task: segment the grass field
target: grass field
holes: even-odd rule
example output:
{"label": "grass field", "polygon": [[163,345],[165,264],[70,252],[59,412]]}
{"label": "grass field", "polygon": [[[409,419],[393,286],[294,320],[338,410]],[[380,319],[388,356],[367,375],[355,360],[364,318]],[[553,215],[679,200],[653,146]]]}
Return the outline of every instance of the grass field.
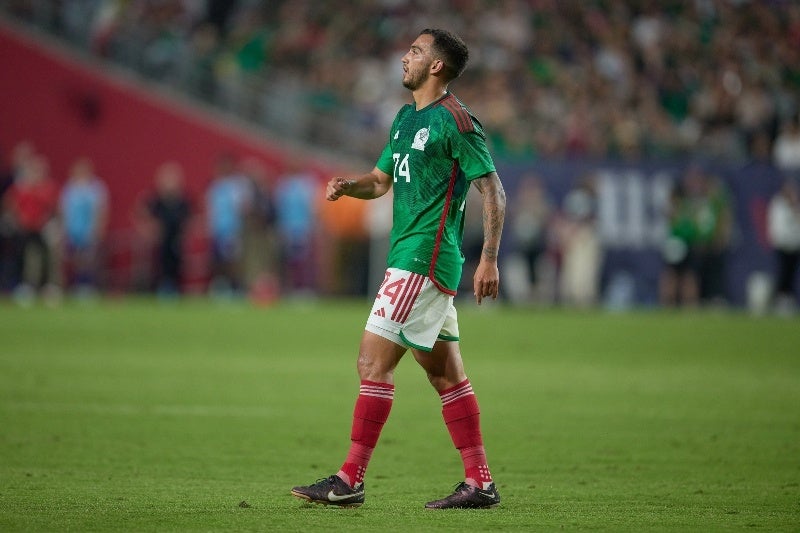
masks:
{"label": "grass field", "polygon": [[355,510],[308,506],[288,495],[290,488],[336,472],[347,452],[351,412],[358,385],[355,369],[356,350],[369,302],[337,302],[257,308],[244,303],[125,301],[24,309],[0,302],[0,531],[305,531],[515,531],[578,530],[637,531],[800,530],[800,322],[720,312],[608,314],[604,313],[505,309],[495,303],[482,310],[465,301],[460,307],[463,354],[482,407],[484,437],[493,473],[503,498],[501,508],[485,511],[425,511],[424,502],[447,494],[464,473],[441,420],[439,400],[410,357],[400,364],[394,408],[366,476],[367,504]]}

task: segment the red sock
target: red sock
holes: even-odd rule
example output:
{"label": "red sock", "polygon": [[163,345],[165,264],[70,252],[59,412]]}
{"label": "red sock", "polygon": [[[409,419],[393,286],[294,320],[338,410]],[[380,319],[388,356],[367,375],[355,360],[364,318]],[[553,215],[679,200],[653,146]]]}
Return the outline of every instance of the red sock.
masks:
{"label": "red sock", "polygon": [[364,477],[372,452],[376,445],[382,429],[389,415],[393,401],[394,385],[386,383],[381,383],[361,380],[360,392],[355,405],[351,435],[351,446],[346,459],[337,475],[353,487],[363,482]]}
{"label": "red sock", "polygon": [[479,406],[471,385],[468,379],[455,386],[440,392],[443,417],[454,444],[460,452],[464,466],[466,482],[484,488],[488,487],[492,480],[484,449],[480,427]]}

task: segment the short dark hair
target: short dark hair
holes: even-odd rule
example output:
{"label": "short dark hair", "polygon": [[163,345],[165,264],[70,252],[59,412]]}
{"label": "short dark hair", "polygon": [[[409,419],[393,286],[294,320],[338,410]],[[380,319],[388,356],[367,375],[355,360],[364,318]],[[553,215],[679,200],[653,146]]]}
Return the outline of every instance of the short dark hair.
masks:
{"label": "short dark hair", "polygon": [[421,31],[420,35],[427,34],[433,37],[432,47],[435,53],[439,54],[445,65],[445,71],[448,81],[456,78],[461,75],[467,64],[469,57],[469,52],[468,48],[462,39],[458,36],[446,30],[440,29],[432,29],[428,28]]}

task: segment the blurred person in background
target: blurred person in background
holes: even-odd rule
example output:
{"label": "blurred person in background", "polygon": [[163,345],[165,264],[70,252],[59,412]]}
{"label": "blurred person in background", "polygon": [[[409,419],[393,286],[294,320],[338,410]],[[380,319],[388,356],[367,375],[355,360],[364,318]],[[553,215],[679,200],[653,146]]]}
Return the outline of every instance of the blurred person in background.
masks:
{"label": "blurred person in background", "polygon": [[245,211],[251,191],[247,180],[238,167],[236,159],[232,154],[224,153],[219,156],[216,163],[215,175],[206,192],[206,206],[207,224],[211,243],[212,277],[209,289],[213,296],[227,296],[238,295],[243,288],[242,275],[242,242]]}
{"label": "blurred person in background", "polygon": [[594,305],[598,302],[600,278],[603,256],[600,240],[596,226],[597,197],[592,177],[582,180],[567,194],[563,201],[562,212],[557,221],[555,232],[560,252],[560,266],[558,274],[559,301],[566,306],[586,308]]}
{"label": "blurred person in background", "polygon": [[722,181],[697,165],[690,165],[679,184],[674,189],[669,213],[670,234],[665,244],[664,253],[666,263],[661,282],[661,293],[662,303],[669,306],[680,304],[691,306],[700,303],[718,305],[726,303],[727,255],[732,236],[732,217],[730,199]]}
{"label": "blurred person in background", "polygon": [[540,177],[535,174],[529,173],[521,177],[511,208],[511,236],[513,240],[513,253],[506,266],[506,285],[509,289],[506,294],[517,303],[537,302],[546,300],[550,302],[555,295],[552,286],[554,273],[549,270],[545,260],[550,237],[553,208],[546,189]]}
{"label": "blurred person in background", "polygon": [[279,262],[276,228],[276,208],[273,188],[275,179],[268,167],[256,158],[247,158],[242,163],[242,172],[245,177],[249,191],[246,197],[243,215],[243,277],[245,286],[251,298],[258,302],[268,303],[277,298],[279,290],[278,274],[277,274]]}
{"label": "blurred person in background", "polygon": [[22,253],[21,244],[21,236],[17,230],[13,212],[11,211],[9,202],[6,198],[6,194],[19,176],[27,163],[34,157],[35,153],[33,144],[27,141],[21,141],[14,146],[9,155],[9,160],[7,166],[3,166],[0,178],[0,291],[4,292],[13,290],[19,283],[21,274],[20,267],[20,258]]}
{"label": "blurred person in background", "polygon": [[785,173],[800,179],[800,114],[799,114],[785,121],[773,145],[773,160],[776,166]]}
{"label": "blurred person in background", "polygon": [[184,237],[187,224],[191,215],[191,202],[185,191],[184,177],[182,168],[177,162],[166,162],[157,169],[155,177],[155,192],[146,202],[146,211],[156,224],[157,260],[155,279],[157,293],[162,296],[178,295],[182,289],[182,279],[184,256]]}
{"label": "blurred person in background", "polygon": [[392,406],[394,395],[394,370],[409,348],[440,396],[444,421],[463,462],[464,478],[449,497],[426,503],[428,509],[496,507],[500,501],[488,464],[481,433],[479,405],[463,365],[459,344],[458,320],[453,300],[460,284],[464,259],[461,250],[466,196],[472,184],[483,194],[484,246],[473,280],[473,293],[479,305],[487,297],[496,298],[499,291],[498,254],[505,213],[505,194],[488,149],[483,129],[465,106],[448,89],[449,82],[458,77],[465,68],[470,53],[461,39],[443,30],[422,30],[402,59],[403,85],[412,92],[414,103],[404,105],[396,115],[386,145],[372,171],[355,177],[333,177],[327,184],[326,199],[334,202],[344,195],[367,200],[378,198],[393,190],[393,226],[385,276],[370,312],[358,352],[360,388],[352,418],[350,451],[338,473],[311,485],[294,487],[290,493],[301,500],[355,508],[364,502],[364,474]]}
{"label": "blurred person in background", "polygon": [[108,192],[105,183],[95,175],[93,164],[89,158],[83,157],[73,163],[69,176],[61,192],[59,204],[64,240],[64,253],[65,289],[74,290],[78,296],[90,296],[98,289],[101,247],[105,234],[108,217]]}
{"label": "blurred person in background", "polygon": [[782,315],[789,315],[794,314],[797,302],[796,291],[796,282],[800,260],[800,184],[796,178],[790,178],[785,181],[782,187],[771,200],[768,207],[768,237],[774,251],[777,266],[776,270],[774,290],[775,296],[774,304],[776,312]]}
{"label": "blurred person in background", "polygon": [[695,264],[691,253],[697,232],[696,224],[690,206],[684,184],[680,180],[672,189],[667,209],[668,234],[662,247],[662,254],[664,265],[659,282],[660,304],[666,307],[685,306],[691,307],[697,305],[699,298],[699,282]]}
{"label": "blurred person in background", "polygon": [[19,238],[18,263],[19,282],[14,291],[19,303],[28,304],[40,293],[50,304],[60,300],[61,290],[57,283],[56,267],[54,259],[58,236],[57,221],[58,187],[50,177],[48,161],[41,154],[35,154],[24,162],[4,198],[13,226]]}
{"label": "blurred person in background", "polygon": [[[15,284],[13,279],[14,275],[14,267],[16,251],[13,227],[11,223],[10,216],[7,212],[4,198],[7,191],[13,183],[14,179],[14,172],[11,164],[6,165],[5,156],[0,162],[0,200],[0,294],[12,289]],[[0,153],[0,157],[6,155]]]}
{"label": "blurred person in background", "polygon": [[314,254],[315,223],[317,218],[316,195],[318,188],[316,175],[299,160],[292,160],[284,173],[279,177],[275,192],[277,215],[277,227],[279,232],[282,251],[283,284],[289,295],[300,296],[309,296],[316,290],[316,261]]}
{"label": "blurred person in background", "polygon": [[719,177],[699,169],[690,178],[689,189],[693,204],[698,233],[694,243],[693,257],[697,261],[700,303],[712,305],[724,305],[727,301],[725,281],[727,276],[727,256],[732,237],[732,225],[731,200],[726,188]]}

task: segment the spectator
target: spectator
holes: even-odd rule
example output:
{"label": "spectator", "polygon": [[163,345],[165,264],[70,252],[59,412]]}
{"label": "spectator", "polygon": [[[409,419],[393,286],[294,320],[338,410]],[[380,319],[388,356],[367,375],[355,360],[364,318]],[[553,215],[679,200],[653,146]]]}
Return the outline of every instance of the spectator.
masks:
{"label": "spectator", "polygon": [[242,170],[249,190],[244,207],[242,244],[243,250],[243,273],[244,283],[251,297],[259,302],[268,303],[278,297],[278,249],[276,229],[276,208],[274,199],[273,184],[274,177],[262,162],[252,157],[242,161]]}
{"label": "spectator", "polygon": [[64,238],[65,288],[74,289],[80,296],[91,295],[98,287],[99,262],[102,242],[105,235],[108,213],[108,194],[106,186],[102,180],[95,175],[92,161],[85,157],[74,161],[69,177],[60,195],[60,209]]}
{"label": "spectator", "polygon": [[277,222],[282,248],[284,285],[290,293],[299,296],[306,295],[314,291],[316,286],[313,251],[314,247],[314,227],[316,216],[316,193],[318,189],[316,176],[299,161],[293,161],[285,173],[279,178],[276,190]]}
{"label": "spectator", "polygon": [[58,194],[57,186],[50,177],[48,161],[42,156],[37,154],[24,162],[14,182],[6,193],[7,208],[20,243],[17,268],[19,283],[14,292],[21,303],[28,304],[40,291],[49,303],[58,302],[61,292],[57,285],[53,259],[57,233],[54,228]]}
{"label": "spectator", "polygon": [[21,236],[17,230],[9,201],[5,198],[6,194],[21,173],[26,164],[35,156],[34,146],[29,142],[23,141],[15,145],[10,154],[10,160],[7,167],[3,167],[0,179],[0,291],[9,291],[13,289],[19,284],[21,275],[19,259],[22,255],[21,242]]}
{"label": "spectator", "polygon": [[[548,293],[549,287],[544,286],[549,282],[548,266],[544,260],[548,245],[551,219],[553,210],[544,185],[538,175],[528,174],[522,177],[511,207],[510,231],[513,242],[514,256],[510,263],[518,268],[506,269],[511,278],[508,283],[510,288],[509,297],[520,303],[541,301],[546,298],[553,299]],[[520,273],[517,277],[516,272]]]}
{"label": "spectator", "polygon": [[692,307],[698,304],[699,298],[699,281],[695,263],[692,253],[693,245],[697,232],[696,224],[684,183],[679,181],[672,190],[668,207],[667,219],[669,223],[668,234],[662,249],[664,265],[660,280],[659,293],[660,303],[666,307],[685,306]]}
{"label": "spectator", "polygon": [[596,209],[596,192],[591,178],[582,181],[568,193],[563,202],[562,213],[557,223],[556,231],[561,257],[559,277],[559,295],[561,303],[570,306],[584,308],[596,305],[599,293],[600,270],[602,265],[602,250],[595,223]]}
{"label": "spectator", "polygon": [[718,178],[709,175],[697,165],[693,165],[687,171],[683,179],[673,192],[672,204],[670,208],[670,234],[664,249],[666,266],[661,282],[661,300],[664,305],[672,306],[677,304],[694,305],[700,303],[725,304],[726,259],[732,233],[732,218],[730,202],[727,192]]}
{"label": "spectator", "polygon": [[14,280],[15,246],[14,233],[10,218],[10,214],[7,213],[6,207],[7,203],[4,199],[6,193],[13,183],[14,179],[14,174],[13,165],[10,163],[6,166],[5,158],[0,161],[0,176],[0,293],[10,290],[16,284]]}
{"label": "spectator", "polygon": [[191,203],[185,191],[183,171],[179,164],[174,162],[166,162],[158,168],[155,178],[155,193],[146,203],[147,211],[157,224],[157,258],[156,289],[160,295],[169,296],[180,293],[182,288],[184,234],[191,212]]}
{"label": "spectator", "polygon": [[250,191],[246,178],[242,175],[237,167],[235,158],[230,154],[221,154],[216,163],[215,175],[206,193],[206,207],[212,250],[212,277],[210,289],[213,295],[225,296],[238,293],[243,289],[242,276],[242,236],[244,220],[243,218]]}
{"label": "spectator", "polygon": [[775,165],[783,171],[796,177],[800,178],[800,113],[798,115],[785,121],[779,134],[774,144],[773,155]]}
{"label": "spectator", "polygon": [[776,257],[777,270],[775,277],[775,308],[778,313],[786,315],[793,314],[796,307],[796,285],[795,281],[800,263],[800,186],[795,179],[788,179],[777,194],[771,200],[768,209],[768,236]]}
{"label": "spectator", "polygon": [[722,182],[717,176],[709,175],[701,170],[690,177],[690,192],[693,200],[698,233],[694,245],[693,254],[697,262],[699,278],[699,293],[700,301],[707,304],[718,305],[725,303],[725,290],[727,254],[732,235],[732,215],[729,195]]}

